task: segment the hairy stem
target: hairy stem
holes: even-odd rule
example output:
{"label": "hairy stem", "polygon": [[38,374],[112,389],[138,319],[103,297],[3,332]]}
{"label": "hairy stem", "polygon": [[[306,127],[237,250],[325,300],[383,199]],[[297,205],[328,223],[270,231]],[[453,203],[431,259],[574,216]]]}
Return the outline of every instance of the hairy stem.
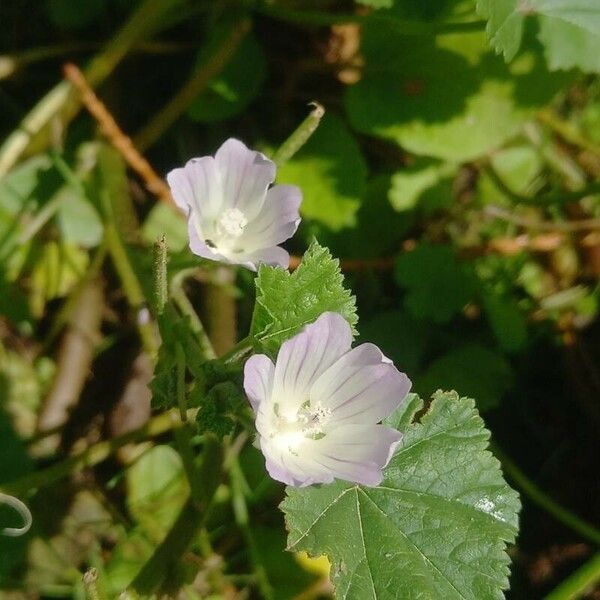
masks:
{"label": "hairy stem", "polygon": [[279,148],[273,157],[273,161],[280,166],[289,160],[308,140],[315,131],[319,125],[321,120],[325,113],[324,107],[316,102],[312,102],[313,109],[300,125]]}

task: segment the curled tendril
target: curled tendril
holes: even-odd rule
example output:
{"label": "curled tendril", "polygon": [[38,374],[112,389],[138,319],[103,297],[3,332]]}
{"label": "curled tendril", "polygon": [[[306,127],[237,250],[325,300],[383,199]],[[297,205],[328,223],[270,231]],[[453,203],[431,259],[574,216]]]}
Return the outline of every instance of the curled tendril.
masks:
{"label": "curled tendril", "polygon": [[0,535],[12,537],[17,537],[25,534],[30,528],[33,521],[31,513],[27,506],[20,500],[16,497],[0,493],[0,504],[5,504],[9,506],[19,513],[24,523],[22,527],[12,528],[14,527],[8,527],[0,530]]}

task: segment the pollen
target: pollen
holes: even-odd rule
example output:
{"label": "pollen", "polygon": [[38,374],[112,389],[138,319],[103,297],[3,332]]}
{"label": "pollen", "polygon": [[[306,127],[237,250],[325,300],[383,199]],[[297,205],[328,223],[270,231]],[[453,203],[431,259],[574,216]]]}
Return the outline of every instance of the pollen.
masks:
{"label": "pollen", "polygon": [[216,231],[221,236],[226,236],[236,238],[240,237],[243,233],[248,221],[244,213],[237,208],[231,208],[224,211],[219,218],[216,224]]}

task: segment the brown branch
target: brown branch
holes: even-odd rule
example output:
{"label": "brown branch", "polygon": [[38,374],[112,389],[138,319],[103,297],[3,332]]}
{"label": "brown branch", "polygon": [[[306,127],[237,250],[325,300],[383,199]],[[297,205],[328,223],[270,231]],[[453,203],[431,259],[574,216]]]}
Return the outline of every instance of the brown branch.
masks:
{"label": "brown branch", "polygon": [[147,189],[161,200],[169,204],[174,205],[170,190],[167,184],[155,171],[150,164],[139,152],[135,147],[132,141],[121,129],[113,117],[88,84],[79,68],[71,63],[64,65],[64,75],[79,92],[83,104],[98,123],[102,132],[108,140],[123,157],[128,165],[139,175],[144,182]]}

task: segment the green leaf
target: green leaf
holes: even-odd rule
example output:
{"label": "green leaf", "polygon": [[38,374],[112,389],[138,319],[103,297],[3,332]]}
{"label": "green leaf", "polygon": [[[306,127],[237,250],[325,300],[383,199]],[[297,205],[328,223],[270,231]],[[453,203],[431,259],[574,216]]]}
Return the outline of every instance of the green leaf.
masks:
{"label": "green leaf", "polygon": [[[204,123],[227,119],[244,110],[247,106],[259,93],[266,77],[266,60],[262,48],[253,34],[248,34],[242,41],[238,49],[221,74],[211,80],[207,90],[200,94],[191,105],[188,114],[193,120]],[[212,53],[215,46],[222,44],[226,35],[230,32],[229,28],[225,29],[221,28],[217,34],[213,34],[214,40],[198,55],[198,68],[202,69],[206,60]]]}
{"label": "green leaf", "polygon": [[338,232],[333,232],[325,227],[318,229],[313,225],[310,229],[319,231],[313,234],[331,249],[333,254],[347,258],[364,259],[368,258],[385,257],[396,254],[398,249],[414,221],[414,215],[406,213],[400,213],[393,208],[388,197],[390,190],[390,175],[382,174],[372,178],[367,184],[367,188],[359,209],[357,213],[357,223],[356,227]]}
{"label": "green leaf", "polygon": [[507,61],[512,60],[520,48],[524,32],[525,18],[535,18],[539,24],[539,38],[545,48],[545,54],[550,69],[569,69],[576,67],[588,72],[600,72],[600,4],[595,0],[477,0],[477,11],[488,20],[487,33],[491,44],[498,52],[502,52]]}
{"label": "green leaf", "polygon": [[564,82],[564,76],[550,75],[539,57],[532,52],[523,53],[510,67],[488,50],[484,32],[477,32],[439,36],[434,39],[421,39],[417,45],[412,38],[397,36],[384,22],[365,24],[362,41],[362,49],[366,62],[362,80],[348,88],[345,97],[345,106],[353,126],[361,132],[394,141],[413,153],[440,158],[455,163],[474,159],[497,148],[518,133],[523,123],[542,105],[549,101]]}
{"label": "green leaf", "polygon": [[[490,157],[490,161],[495,171],[508,188],[517,193],[530,196],[536,191],[539,184],[536,180],[539,176],[543,166],[543,160],[538,151],[530,146],[526,145],[519,145],[499,150]],[[486,172],[482,171],[478,184],[478,193],[483,204],[494,203],[507,203],[506,196],[489,177]]]}
{"label": "green leaf", "polygon": [[322,313],[326,311],[339,312],[353,327],[357,322],[355,299],[343,284],[344,279],[339,267],[339,261],[332,258],[329,250],[314,242],[306,252],[299,267],[292,274],[278,267],[260,266],[256,281],[256,301],[251,328],[251,334],[261,349],[272,355],[276,354],[282,342],[296,334],[304,326],[312,322]]}
{"label": "green leaf", "polygon": [[142,236],[149,244],[153,244],[160,236],[165,235],[168,248],[172,252],[178,252],[185,248],[188,244],[188,236],[185,216],[178,211],[164,203],[158,203],[150,211],[142,227]]}
{"label": "green leaf", "polygon": [[445,164],[419,161],[419,163],[401,171],[396,172],[392,178],[392,184],[389,194],[389,199],[393,207],[400,212],[412,210],[421,205],[428,209],[435,209],[452,202],[452,178],[459,167],[451,163]]}
{"label": "green leaf", "polygon": [[166,534],[178,515],[187,495],[188,490],[187,481],[184,474],[180,456],[172,447],[164,445],[158,445],[151,448],[140,457],[127,471],[127,506],[134,519],[155,542],[159,541]]}
{"label": "green leaf", "polygon": [[316,220],[335,231],[355,225],[355,216],[365,191],[367,170],[366,164],[356,140],[341,119],[333,114],[327,113],[316,131],[309,140],[294,157],[279,168],[276,182],[300,185],[303,193],[303,201],[299,210],[303,217]]}
{"label": "green leaf", "polygon": [[527,341],[527,325],[525,317],[513,298],[492,293],[487,293],[483,299],[483,305],[491,327],[498,342],[501,348],[509,352],[520,350]]}
{"label": "green leaf", "polygon": [[459,389],[464,394],[477,398],[477,404],[480,411],[486,411],[495,407],[500,403],[504,395],[512,385],[514,378],[510,365],[503,356],[479,344],[466,344],[453,349],[430,364],[426,371],[415,378],[414,385],[416,391],[424,396],[428,396],[439,389]]}
{"label": "green leaf", "polygon": [[569,22],[568,18],[540,17],[540,29],[538,37],[545,47],[545,54],[548,65],[551,70],[566,70],[574,68],[578,68],[585,72],[600,73],[600,6],[594,2],[595,15],[590,14],[590,18],[596,17],[597,24],[594,33],[578,23]]}
{"label": "green leaf", "polygon": [[59,244],[54,241],[50,241],[40,248],[36,248],[34,265],[31,274],[31,281],[29,297],[30,310],[34,316],[41,317],[44,313],[47,302],[67,295],[70,291],[84,275],[89,262],[89,255],[79,247],[71,244]]}
{"label": "green leaf", "polygon": [[[386,470],[383,484],[377,488],[368,488],[341,482],[302,489],[287,487],[287,497],[281,506],[289,529],[288,550],[305,550],[312,555],[326,554],[332,563],[332,578],[338,598],[349,600],[414,600],[441,598],[462,600],[503,599],[503,589],[508,588],[509,558],[505,551],[506,543],[514,542],[518,528],[517,516],[520,506],[518,496],[504,481],[498,462],[487,449],[489,435],[470,398],[459,398],[457,394],[439,392],[420,423],[402,426],[402,411],[394,415],[393,425],[403,427],[404,435],[402,443]],[[423,404],[405,402],[405,409],[413,413]]]}
{"label": "green leaf", "polygon": [[68,185],[63,187],[56,193],[62,196],[57,214],[58,224],[64,240],[69,243],[79,245],[85,248],[93,248],[101,242],[103,234],[103,227],[100,217],[97,212],[87,199],[83,198],[75,189]]}
{"label": "green leaf", "polygon": [[409,311],[416,317],[430,319],[440,323],[447,322],[467,304],[473,293],[473,281],[462,265],[455,257],[451,247],[421,243],[415,250],[401,254],[396,261],[395,277],[398,284],[408,289],[405,304]]}
{"label": "green leaf", "polygon": [[244,393],[238,385],[231,381],[225,381],[214,386],[207,394],[199,389],[200,393],[192,393],[190,399],[190,407],[198,406],[198,411],[196,415],[196,423],[200,433],[210,432],[220,439],[233,432],[238,415],[248,407],[248,401]]}

